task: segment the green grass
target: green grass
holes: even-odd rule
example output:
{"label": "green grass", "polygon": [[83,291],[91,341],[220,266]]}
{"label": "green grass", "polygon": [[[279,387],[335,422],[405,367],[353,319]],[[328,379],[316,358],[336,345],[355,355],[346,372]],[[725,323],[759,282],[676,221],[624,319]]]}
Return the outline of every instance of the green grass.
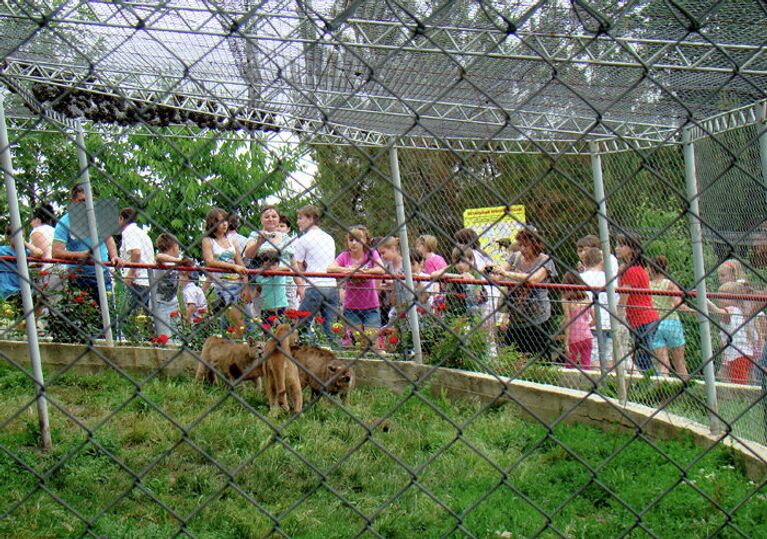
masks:
{"label": "green grass", "polygon": [[[291,422],[287,415],[269,415],[263,395],[250,386],[241,389],[241,398],[264,417],[256,416],[222,388],[197,385],[186,379],[153,380],[142,385],[139,397],[133,385],[113,373],[90,375],[67,373],[48,388],[52,399],[84,426],[50,406],[54,445],[51,453],[40,452],[31,385],[24,375],[11,369],[0,369],[3,427],[0,431],[0,537],[78,537],[85,532],[108,537],[164,537],[178,534],[182,523],[160,504],[185,520],[188,533],[200,538],[232,538],[272,536],[275,519],[282,534],[306,538],[349,537],[364,531],[366,525],[385,537],[434,537],[465,534],[458,526],[481,538],[508,530],[516,537],[557,536],[547,523],[564,535],[576,537],[646,536],[640,524],[662,537],[698,537],[712,534],[727,521],[723,511],[734,511],[732,522],[749,537],[767,536],[767,505],[764,492],[741,475],[730,452],[719,447],[700,458],[702,451],[689,440],[657,443],[660,451],[642,439],[580,426],[557,426],[550,434],[544,426],[521,419],[510,406],[485,408],[474,402],[430,397],[427,391],[397,395],[386,390],[360,389],[353,394],[347,413],[326,400],[310,405],[304,415]],[[389,418],[370,433],[366,427],[385,415]],[[739,536],[733,529],[725,527],[721,536]],[[176,420],[178,427],[155,409]],[[277,437],[266,421],[280,430]],[[43,476],[39,482],[29,468]],[[91,523],[88,527],[72,510]]]}

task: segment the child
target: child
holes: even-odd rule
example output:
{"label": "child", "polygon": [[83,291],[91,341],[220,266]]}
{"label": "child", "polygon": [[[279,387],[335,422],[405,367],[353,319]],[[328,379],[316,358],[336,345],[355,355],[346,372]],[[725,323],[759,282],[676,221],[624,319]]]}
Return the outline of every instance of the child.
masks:
{"label": "child", "polygon": [[[417,293],[418,305],[426,311],[430,310],[433,304],[433,297],[435,293],[436,284],[430,280],[414,280],[414,287]],[[424,260],[422,255],[416,251],[411,251],[410,258],[411,268],[413,276],[428,278],[431,276],[423,270],[423,264]]]}
{"label": "child", "polygon": [[[575,368],[579,366],[584,369],[591,369],[592,337],[591,331],[592,319],[592,304],[586,291],[579,289],[565,289],[562,294],[562,307],[563,311],[562,328],[565,333],[568,352],[566,363],[566,368]],[[584,286],[584,281],[576,274],[572,272],[567,272],[562,279],[562,284]]]}
{"label": "child", "polygon": [[[592,329],[592,355],[591,360],[592,364],[603,361],[606,368],[611,368],[613,352],[610,312],[607,308],[607,292],[603,291],[596,294],[592,293],[592,302],[600,307],[594,310],[595,325]],[[584,283],[593,289],[603,289],[606,284],[606,277],[603,268],[603,261],[601,249],[593,248],[582,250],[579,246],[578,253],[579,257],[585,269],[580,275]]]}
{"label": "child", "polygon": [[[261,315],[264,321],[273,325],[274,317],[281,317],[285,312],[288,306],[288,300],[286,286],[288,277],[280,275],[268,275],[258,274],[254,280],[260,289],[261,305]],[[285,266],[280,266],[280,257],[278,251],[269,249],[258,252],[252,260],[253,267],[263,271],[288,270]]]}
{"label": "child", "polygon": [[[155,327],[157,335],[166,335],[172,337],[177,335],[179,315],[179,302],[178,298],[179,282],[179,276],[178,271],[158,270],[159,275],[156,286],[155,319]],[[180,257],[180,247],[176,238],[169,233],[161,233],[156,240],[157,255],[155,257],[157,263],[164,266],[173,267],[177,265],[188,266],[192,264],[191,259]]]}
{"label": "child", "polygon": [[[379,309],[380,305],[376,283],[374,279],[345,279],[345,293],[343,303],[343,315],[347,322],[355,331],[362,332],[367,328],[380,329],[381,321]],[[347,250],[341,253],[327,269],[327,273],[342,273],[350,275],[371,274],[383,274],[384,270],[382,261],[378,253],[370,247],[371,238],[367,229],[363,226],[355,226],[350,229],[346,237]]]}
{"label": "child", "polygon": [[[20,283],[16,261],[12,261],[0,260],[0,297],[3,301],[11,304],[20,309],[21,307]],[[9,224],[5,229],[6,240],[8,244],[0,246],[0,256],[6,256],[15,257],[16,254],[13,242],[13,233],[12,228]],[[25,241],[26,254],[34,258],[39,258],[43,256],[43,251],[29,242]]]}
{"label": "child", "polygon": [[193,272],[185,271],[180,274],[180,282],[185,309],[184,316],[187,324],[195,324],[201,322],[206,314],[208,305],[206,297],[204,292],[197,282]]}
{"label": "child", "polygon": [[[653,340],[653,348],[657,358],[660,372],[662,376],[667,376],[672,365],[677,375],[684,380],[689,379],[685,361],[685,339],[684,330],[678,313],[686,310],[681,297],[677,295],[664,295],[656,294],[652,296],[653,305],[661,318],[656,330]],[[657,291],[681,292],[678,286],[666,277],[668,273],[668,262],[665,256],[660,255],[653,258],[653,264],[649,269],[651,281],[650,288]],[[669,363],[669,353],[671,358],[671,363]]]}
{"label": "child", "polygon": [[396,319],[397,315],[397,311],[407,307],[408,296],[403,279],[396,277],[403,273],[403,258],[399,249],[399,240],[394,237],[387,237],[379,242],[379,253],[384,263],[384,268],[386,273],[394,278],[383,281],[381,285],[381,290],[383,294],[382,303],[388,306],[387,321],[387,326],[392,325]]}
{"label": "child", "polygon": [[[722,329],[721,333],[722,361],[719,376],[725,382],[737,384],[747,384],[750,380],[750,373],[754,351],[754,343],[756,339],[752,324],[748,323],[743,311],[747,311],[743,301],[735,298],[719,298],[720,309],[710,302],[709,309],[721,316]],[[745,285],[736,281],[729,281],[720,286],[718,293],[738,295],[745,295],[748,291]]]}
{"label": "child", "polygon": [[[443,291],[445,306],[445,315],[453,316],[480,315],[480,306],[488,299],[483,285],[454,282],[448,282],[443,287]],[[431,274],[432,279],[438,279],[446,277],[452,278],[482,280],[483,276],[474,269],[474,252],[469,246],[459,245],[451,252],[451,260],[452,264],[444,269]]]}

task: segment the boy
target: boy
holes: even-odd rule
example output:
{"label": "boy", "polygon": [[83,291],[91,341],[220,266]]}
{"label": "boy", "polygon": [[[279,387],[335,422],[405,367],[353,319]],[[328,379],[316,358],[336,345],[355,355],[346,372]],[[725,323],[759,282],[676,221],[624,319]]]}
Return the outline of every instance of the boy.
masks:
{"label": "boy", "polygon": [[[0,298],[5,302],[9,303],[19,309],[21,309],[20,283],[16,261],[12,261],[0,260]],[[0,256],[6,256],[15,257],[16,254],[13,242],[13,233],[11,225],[7,225],[5,232],[7,244],[0,246]],[[43,251],[25,240],[26,253],[29,256],[36,258],[42,257]]]}
{"label": "boy", "polygon": [[[260,289],[261,301],[261,315],[264,321],[274,325],[269,319],[275,316],[279,317],[283,315],[288,305],[288,301],[286,287],[288,278],[284,276],[278,276],[258,274],[255,280]],[[253,266],[261,270],[287,270],[287,267],[280,267],[280,258],[278,252],[274,250],[265,250],[256,254],[253,259]]]}
{"label": "boy", "polygon": [[200,322],[205,316],[208,306],[206,297],[204,292],[197,283],[192,271],[183,271],[180,275],[180,284],[182,288],[182,294],[185,307],[184,317],[187,324],[195,324]]}

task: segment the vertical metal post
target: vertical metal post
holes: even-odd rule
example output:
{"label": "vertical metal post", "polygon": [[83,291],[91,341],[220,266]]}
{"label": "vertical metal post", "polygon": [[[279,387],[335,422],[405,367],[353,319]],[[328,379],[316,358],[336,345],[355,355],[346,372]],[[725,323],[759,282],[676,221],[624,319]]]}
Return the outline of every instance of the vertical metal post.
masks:
{"label": "vertical metal post", "polygon": [[34,305],[30,283],[30,279],[25,248],[24,233],[21,222],[16,184],[12,164],[3,100],[0,98],[0,159],[4,175],[11,226],[14,232],[13,237],[13,244],[17,259],[16,262],[26,326],[27,338],[33,377],[36,385],[37,396],[36,401],[41,437],[44,450],[52,449],[52,444],[44,382],[38,339]]}
{"label": "vertical metal post", "polygon": [[403,261],[403,267],[405,276],[406,288],[413,293],[408,310],[408,319],[411,329],[416,363],[423,363],[420,335],[419,317],[417,310],[417,298],[410,260],[410,253],[401,184],[397,148],[393,145],[390,150],[390,159],[396,211],[396,220],[398,225]]}
{"label": "vertical metal post", "polygon": [[101,253],[100,244],[103,240],[98,236],[92,189],[89,177],[89,166],[81,121],[77,121],[76,131],[76,141],[78,152],[78,158],[80,170],[80,183],[83,187],[86,198],[85,202],[89,233],[95,264],[95,274],[97,282],[102,323],[105,338],[108,346],[114,346],[111,325],[109,304],[103,270],[105,261],[101,260]]}
{"label": "vertical metal post", "polygon": [[[625,374],[624,359],[620,354],[620,343],[617,337],[617,329],[621,322],[618,316],[618,302],[616,290],[618,268],[613,267],[610,245],[609,230],[601,157],[598,142],[590,142],[590,148],[595,201],[598,207],[597,219],[603,257],[608,301],[608,309],[610,316],[610,329],[612,336],[613,358],[617,381],[619,402],[624,405],[627,401],[627,392]],[[600,354],[600,362],[604,356]]]}
{"label": "vertical metal post", "polygon": [[765,187],[765,195],[767,195],[767,101],[764,101],[755,105],[755,109],[757,122],[756,126],[758,134],[759,149],[763,182]]}
{"label": "vertical metal post", "polygon": [[698,186],[695,159],[694,147],[691,134],[691,129],[688,125],[683,131],[683,152],[685,171],[686,188],[689,206],[689,218],[694,270],[694,275],[696,283],[696,300],[697,314],[700,331],[700,344],[709,413],[710,431],[717,435],[720,431],[714,367],[714,360],[712,351],[710,321],[707,300],[707,291],[705,279],[705,269],[702,234],[700,218]]}

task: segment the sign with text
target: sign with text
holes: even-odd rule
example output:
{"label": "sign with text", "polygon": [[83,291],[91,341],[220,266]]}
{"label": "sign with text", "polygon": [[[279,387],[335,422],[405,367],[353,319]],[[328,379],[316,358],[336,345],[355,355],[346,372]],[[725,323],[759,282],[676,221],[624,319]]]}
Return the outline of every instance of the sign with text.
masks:
{"label": "sign with text", "polygon": [[503,263],[508,257],[507,250],[496,242],[500,240],[514,241],[518,231],[525,226],[525,205],[506,206],[466,209],[463,214],[464,226],[475,230],[479,236],[480,247],[497,263]]}

